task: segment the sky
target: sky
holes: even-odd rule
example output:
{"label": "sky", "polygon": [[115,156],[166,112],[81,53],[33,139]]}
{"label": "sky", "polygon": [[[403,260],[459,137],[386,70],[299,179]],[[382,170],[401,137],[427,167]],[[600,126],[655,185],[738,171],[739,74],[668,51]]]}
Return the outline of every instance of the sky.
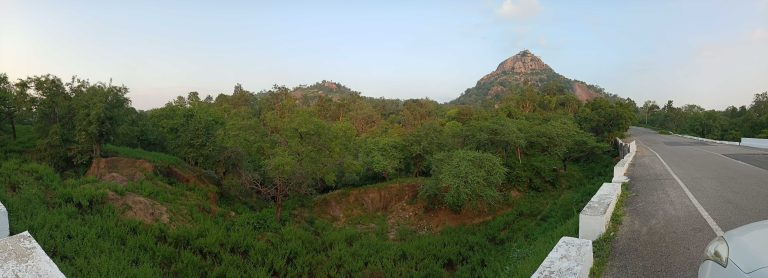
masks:
{"label": "sky", "polygon": [[443,102],[452,100],[507,58],[524,49],[529,49],[562,75],[601,86],[611,93],[631,98],[641,105],[646,99],[664,103],[671,98],[677,106],[690,103],[713,109],[750,104],[754,94],[768,90],[768,0],[606,1],[495,0],[433,1],[26,1],[0,0],[0,72],[18,78],[51,73],[68,81],[73,75],[93,81],[110,81],[127,86],[134,106],[140,109],[159,107],[177,96],[196,90],[202,95],[229,94],[237,82],[250,92],[268,89],[277,84],[291,87],[326,80],[339,82],[367,96],[394,98],[428,98]]}

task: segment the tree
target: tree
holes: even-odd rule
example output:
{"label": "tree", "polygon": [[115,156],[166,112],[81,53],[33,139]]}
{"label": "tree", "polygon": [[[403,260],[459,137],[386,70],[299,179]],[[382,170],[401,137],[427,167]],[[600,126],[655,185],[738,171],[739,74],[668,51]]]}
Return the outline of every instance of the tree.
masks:
{"label": "tree", "polygon": [[763,117],[768,115],[768,90],[767,92],[759,93],[760,94],[755,94],[753,101],[749,108],[751,112],[755,114],[758,118]]}
{"label": "tree", "polygon": [[647,102],[646,100],[641,109],[644,115],[645,123],[647,126],[649,117],[651,114],[656,112],[660,109],[658,105],[657,105],[655,101],[648,100]]}
{"label": "tree", "polygon": [[195,100],[195,94],[189,94],[193,98],[189,100],[181,96],[172,102],[167,103],[164,107],[148,112],[148,118],[152,125],[148,130],[157,130],[163,142],[167,152],[182,158],[189,164],[200,167],[212,167],[220,147],[220,143],[216,140],[218,132],[222,127],[223,123],[222,117],[218,110],[214,109],[213,104]]}
{"label": "tree", "polygon": [[587,103],[585,107],[577,115],[577,120],[580,126],[593,134],[601,140],[605,142],[612,140],[612,138],[620,136],[626,132],[631,124],[635,121],[635,113],[633,104],[622,102],[614,102],[612,103],[607,100],[602,98],[598,98]]}
{"label": "tree", "polygon": [[361,161],[373,171],[379,174],[387,180],[389,180],[392,174],[394,174],[401,170],[403,166],[405,157],[403,141],[399,138],[395,137],[376,137],[365,140],[361,152]]}
{"label": "tree", "polygon": [[74,132],[75,128],[74,111],[72,104],[72,86],[69,91],[62,80],[52,75],[44,75],[26,78],[22,83],[24,87],[33,89],[32,100],[32,108],[34,112],[34,123],[39,138],[36,149],[35,156],[59,170],[73,166],[71,154],[76,153]]}
{"label": "tree", "polygon": [[439,110],[439,104],[433,100],[425,99],[411,99],[405,101],[403,105],[403,110],[401,111],[402,123],[403,127],[409,130],[412,130],[424,123],[435,120],[437,119]]}
{"label": "tree", "polygon": [[463,133],[465,148],[494,154],[506,161],[509,156],[516,153],[519,153],[519,149],[524,146],[522,135],[515,125],[513,120],[502,116],[499,116],[488,119],[474,121],[467,124]]}
{"label": "tree", "polygon": [[425,168],[425,164],[434,154],[447,147],[447,139],[442,127],[436,123],[427,123],[420,126],[413,132],[405,136],[404,142],[409,154],[409,160],[412,165],[412,176],[419,176]]}
{"label": "tree", "polygon": [[431,192],[438,192],[445,204],[455,212],[459,212],[467,205],[476,208],[484,205],[492,207],[498,205],[501,199],[499,188],[505,179],[507,169],[503,167],[501,159],[491,154],[466,150],[458,150],[458,151],[438,153],[434,158],[432,173],[435,182],[422,189],[422,196],[427,196]]}
{"label": "tree", "polygon": [[[101,156],[101,150],[103,145],[114,135],[120,122],[126,118],[126,114],[130,112],[130,101],[126,96],[128,89],[124,86],[114,86],[111,84],[97,83],[92,85],[86,81],[78,80],[78,84],[71,87],[76,88],[73,97],[73,105],[75,109],[76,133],[76,140],[83,148],[87,148],[91,150],[90,157],[97,158]],[[85,162],[84,158],[79,162]]]}
{"label": "tree", "polygon": [[0,74],[0,116],[6,119],[9,123],[11,127],[12,138],[15,142],[17,138],[16,124],[20,114],[26,111],[28,111],[31,104],[30,99],[25,83],[21,82],[14,84],[10,82],[6,74]]}
{"label": "tree", "polygon": [[355,130],[351,125],[343,123],[331,124],[321,120],[308,109],[296,107],[294,99],[287,95],[285,91],[269,92],[265,100],[264,106],[266,110],[260,119],[267,133],[267,141],[262,152],[265,158],[264,165],[265,176],[269,179],[261,182],[256,187],[260,194],[274,200],[276,207],[276,217],[279,221],[282,210],[284,198],[296,194],[310,194],[326,187],[334,187],[349,178],[349,173],[359,172],[360,168],[354,161],[353,155],[356,153],[350,149]]}

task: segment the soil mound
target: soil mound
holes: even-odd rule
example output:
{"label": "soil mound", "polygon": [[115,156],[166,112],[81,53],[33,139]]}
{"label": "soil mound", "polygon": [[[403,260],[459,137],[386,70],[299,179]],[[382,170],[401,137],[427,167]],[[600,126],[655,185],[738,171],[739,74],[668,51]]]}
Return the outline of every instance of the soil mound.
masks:
{"label": "soil mound", "polygon": [[122,184],[124,184],[130,181],[135,181],[143,179],[149,174],[152,174],[155,170],[155,166],[144,160],[140,160],[118,157],[112,157],[110,158],[97,158],[93,160],[92,164],[86,174],[86,176],[95,177],[101,180],[116,182]]}
{"label": "soil mound", "polygon": [[169,222],[169,214],[167,208],[156,201],[131,193],[121,196],[113,192],[108,191],[106,201],[122,211],[121,216],[125,218],[135,219],[148,224],[154,224],[158,222],[168,224]]}
{"label": "soil mound", "polygon": [[394,239],[398,227],[404,226],[409,227],[419,232],[437,232],[446,227],[462,225],[476,224],[487,221],[509,210],[509,208],[501,208],[495,211],[487,212],[467,209],[457,214],[446,208],[427,209],[424,202],[418,199],[418,191],[421,184],[413,183],[369,187],[333,192],[319,197],[315,204],[315,211],[319,216],[330,220],[339,225],[347,225],[354,220],[373,215],[386,217],[390,239]]}
{"label": "soil mound", "polygon": [[112,157],[108,158],[95,158],[85,176],[95,177],[103,181],[115,182],[121,184],[125,184],[129,182],[141,180],[152,174],[157,174],[176,181],[180,183],[194,185],[202,187],[209,187],[214,188],[217,182],[215,177],[212,177],[200,169],[188,166],[184,167],[168,166],[157,166],[145,160],[120,157]]}

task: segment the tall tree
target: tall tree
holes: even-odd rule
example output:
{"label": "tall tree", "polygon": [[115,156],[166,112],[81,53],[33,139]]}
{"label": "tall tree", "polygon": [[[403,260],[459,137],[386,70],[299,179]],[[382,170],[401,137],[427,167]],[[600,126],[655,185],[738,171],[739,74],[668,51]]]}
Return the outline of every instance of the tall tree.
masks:
{"label": "tall tree", "polygon": [[27,91],[28,88],[24,82],[20,82],[16,84],[11,83],[6,74],[2,73],[0,76],[0,117],[4,118],[10,124],[13,141],[17,140],[17,134],[16,125],[19,115],[30,108],[30,97]]}
{"label": "tall tree", "polygon": [[28,77],[24,82],[26,86],[32,89],[34,116],[34,122],[39,138],[35,155],[57,169],[62,170],[73,165],[71,154],[76,152],[74,145],[74,131],[75,127],[74,112],[72,105],[72,86],[68,89],[62,80],[55,76],[49,75]]}
{"label": "tall tree", "polygon": [[501,198],[499,190],[507,171],[503,166],[499,157],[486,153],[464,150],[440,153],[435,156],[435,165],[432,171],[435,180],[433,184],[429,185],[422,189],[422,195],[437,194],[441,196],[446,205],[455,212],[461,211],[464,206],[469,205],[477,209],[482,205],[493,206],[497,205]]}
{"label": "tall tree", "polygon": [[[77,80],[78,84],[72,85],[75,90],[73,98],[73,105],[75,109],[76,133],[76,141],[84,148],[90,149],[90,153],[89,157],[97,158],[101,156],[102,147],[115,132],[118,126],[120,121],[124,120],[126,115],[130,110],[130,101],[126,96],[128,89],[124,86],[115,86],[111,84],[99,83],[90,85],[87,81]],[[80,158],[82,162],[86,158]]]}

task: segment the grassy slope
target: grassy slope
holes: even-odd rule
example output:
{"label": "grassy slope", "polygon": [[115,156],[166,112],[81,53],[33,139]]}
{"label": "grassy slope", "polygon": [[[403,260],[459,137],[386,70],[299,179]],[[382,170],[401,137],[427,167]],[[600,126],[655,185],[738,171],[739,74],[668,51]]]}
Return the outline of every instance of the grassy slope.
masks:
{"label": "grassy slope", "polygon": [[[182,185],[173,185],[169,188],[153,186],[152,182],[132,183],[123,188],[113,184],[97,182],[91,179],[62,180],[48,167],[22,160],[8,160],[0,163],[0,200],[9,210],[12,234],[29,230],[66,275],[85,277],[124,276],[236,276],[260,277],[276,275],[283,276],[446,276],[498,276],[529,277],[561,236],[578,234],[578,212],[607,177],[610,160],[586,170],[574,165],[564,178],[568,180],[569,188],[543,193],[529,193],[523,196],[513,210],[488,222],[474,226],[449,228],[436,235],[423,235],[406,229],[400,232],[400,242],[389,241],[384,233],[377,231],[361,231],[353,227],[335,227],[326,221],[310,215],[278,224],[273,219],[274,210],[269,208],[256,212],[239,207],[221,208],[236,211],[237,217],[211,216],[205,210],[203,193]],[[173,228],[163,225],[148,225],[119,217],[119,213],[105,201],[106,188],[120,193],[135,192],[162,202],[172,208],[187,211],[186,224]],[[291,218],[291,211],[308,204],[307,199],[295,199],[289,202],[284,218]],[[132,157],[171,163],[175,161],[136,151]],[[123,155],[132,152],[109,147]]]}
{"label": "grassy slope", "polygon": [[110,145],[105,145],[103,151],[107,156],[117,156],[137,159],[141,159],[146,160],[154,164],[164,165],[171,166],[184,166],[186,163],[181,159],[167,154],[136,149],[126,147]]}

